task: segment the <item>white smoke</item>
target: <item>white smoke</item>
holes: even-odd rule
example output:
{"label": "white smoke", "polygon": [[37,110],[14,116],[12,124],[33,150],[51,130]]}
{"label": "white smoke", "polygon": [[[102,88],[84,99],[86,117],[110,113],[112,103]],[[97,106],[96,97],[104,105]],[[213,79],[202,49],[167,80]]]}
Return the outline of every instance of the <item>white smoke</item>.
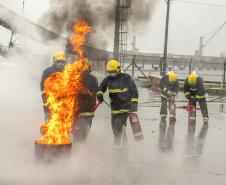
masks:
{"label": "white smoke", "polygon": [[[39,87],[42,72],[51,62],[42,57],[33,54],[28,55],[21,51],[13,53],[7,58],[0,57],[0,83],[2,86],[0,100],[1,104],[0,109],[1,114],[0,121],[0,128],[1,132],[0,137],[1,150],[0,155],[0,184],[24,185],[33,184],[38,185],[55,184],[90,184],[94,185],[105,184],[111,184],[115,173],[115,164],[113,149],[113,136],[110,125],[109,119],[110,115],[110,111],[105,111],[107,107],[103,104],[97,112],[97,116],[94,118],[88,142],[81,146],[73,145],[72,150],[71,157],[65,160],[57,160],[50,164],[36,161],[34,150],[34,141],[40,137],[39,128],[44,120],[44,116],[42,108],[42,104],[41,93]],[[106,114],[102,115],[103,110]]]}

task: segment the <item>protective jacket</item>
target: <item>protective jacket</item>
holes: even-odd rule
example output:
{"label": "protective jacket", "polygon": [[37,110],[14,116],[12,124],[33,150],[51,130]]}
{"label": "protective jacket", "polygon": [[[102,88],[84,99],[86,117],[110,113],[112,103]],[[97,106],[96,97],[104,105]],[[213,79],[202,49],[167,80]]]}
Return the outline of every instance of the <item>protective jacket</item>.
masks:
{"label": "protective jacket", "polygon": [[98,82],[96,78],[88,72],[84,72],[83,74],[82,81],[83,86],[84,84],[84,89],[83,91],[79,93],[78,97],[79,107],[79,116],[87,116],[89,117],[94,115],[93,108],[95,107],[96,103],[96,94],[98,90]]}
{"label": "protective jacket", "polygon": [[115,114],[128,113],[129,111],[136,112],[137,110],[138,97],[138,93],[137,88],[131,76],[125,73],[121,73],[116,76],[117,77],[112,77],[108,76],[103,80],[99,87],[97,94],[97,98],[99,102],[103,102],[103,95],[106,91],[108,87],[109,93],[110,101],[112,112],[112,114]]}
{"label": "protective jacket", "polygon": [[161,79],[159,87],[161,92],[159,93],[161,93],[161,97],[165,99],[168,99],[169,98],[169,94],[168,94],[171,90],[172,94],[172,95],[176,96],[176,95],[178,91],[179,85],[178,81],[177,81],[174,83],[170,83],[169,81],[169,77],[168,75],[164,75]]}
{"label": "protective jacket", "polygon": [[42,93],[42,97],[44,104],[46,101],[46,99],[44,89],[44,84],[46,79],[53,74],[57,72],[61,72],[64,70],[59,68],[55,65],[53,65],[49,67],[44,70],[42,76],[41,80],[40,87]]}
{"label": "protective jacket", "polygon": [[203,81],[201,77],[197,77],[196,84],[197,85],[191,86],[190,86],[188,82],[188,77],[185,81],[184,88],[184,93],[187,99],[194,99],[199,101],[203,99],[205,99],[205,89],[203,85]]}

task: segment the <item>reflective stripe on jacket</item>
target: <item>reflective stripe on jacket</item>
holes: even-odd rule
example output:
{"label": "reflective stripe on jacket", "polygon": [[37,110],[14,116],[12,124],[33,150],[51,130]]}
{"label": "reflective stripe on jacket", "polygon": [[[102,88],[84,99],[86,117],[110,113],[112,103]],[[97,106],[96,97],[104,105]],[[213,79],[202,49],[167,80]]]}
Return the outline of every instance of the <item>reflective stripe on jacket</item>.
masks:
{"label": "reflective stripe on jacket", "polygon": [[112,114],[116,114],[125,113],[131,111],[136,111],[137,109],[138,97],[138,93],[137,88],[131,76],[125,73],[121,73],[116,76],[117,77],[112,77],[108,76],[103,80],[98,89],[97,96],[97,98],[101,99],[108,88],[112,112]]}

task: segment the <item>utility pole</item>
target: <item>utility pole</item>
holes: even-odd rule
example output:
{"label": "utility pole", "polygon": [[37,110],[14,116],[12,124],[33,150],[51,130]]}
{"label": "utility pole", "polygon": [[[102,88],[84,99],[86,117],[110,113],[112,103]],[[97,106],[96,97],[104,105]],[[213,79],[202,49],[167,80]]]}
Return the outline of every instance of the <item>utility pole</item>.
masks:
{"label": "utility pole", "polygon": [[22,16],[24,16],[25,3],[25,0],[23,0],[22,5]]}
{"label": "utility pole", "polygon": [[203,43],[204,37],[202,35],[200,38],[199,51],[199,56],[203,56],[203,47],[204,47]]}
{"label": "utility pole", "polygon": [[225,59],[224,65],[224,69],[223,80],[223,84],[225,84],[226,83],[225,79],[226,81],[226,61]]}
{"label": "utility pole", "polygon": [[163,62],[161,73],[164,74],[166,73],[167,59],[167,55],[168,51],[167,53],[168,43],[168,34],[169,22],[170,6],[170,0],[168,0],[167,3],[167,9],[166,20],[165,35],[164,51]]}

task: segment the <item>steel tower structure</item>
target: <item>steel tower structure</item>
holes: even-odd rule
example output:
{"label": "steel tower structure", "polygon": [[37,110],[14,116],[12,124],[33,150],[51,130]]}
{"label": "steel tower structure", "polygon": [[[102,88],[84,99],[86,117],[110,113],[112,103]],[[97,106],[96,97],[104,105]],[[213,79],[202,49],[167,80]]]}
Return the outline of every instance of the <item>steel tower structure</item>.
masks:
{"label": "steel tower structure", "polygon": [[122,66],[124,63],[127,52],[127,44],[128,26],[128,10],[131,6],[131,0],[115,0],[115,27],[114,46],[114,55],[115,59],[119,60]]}

